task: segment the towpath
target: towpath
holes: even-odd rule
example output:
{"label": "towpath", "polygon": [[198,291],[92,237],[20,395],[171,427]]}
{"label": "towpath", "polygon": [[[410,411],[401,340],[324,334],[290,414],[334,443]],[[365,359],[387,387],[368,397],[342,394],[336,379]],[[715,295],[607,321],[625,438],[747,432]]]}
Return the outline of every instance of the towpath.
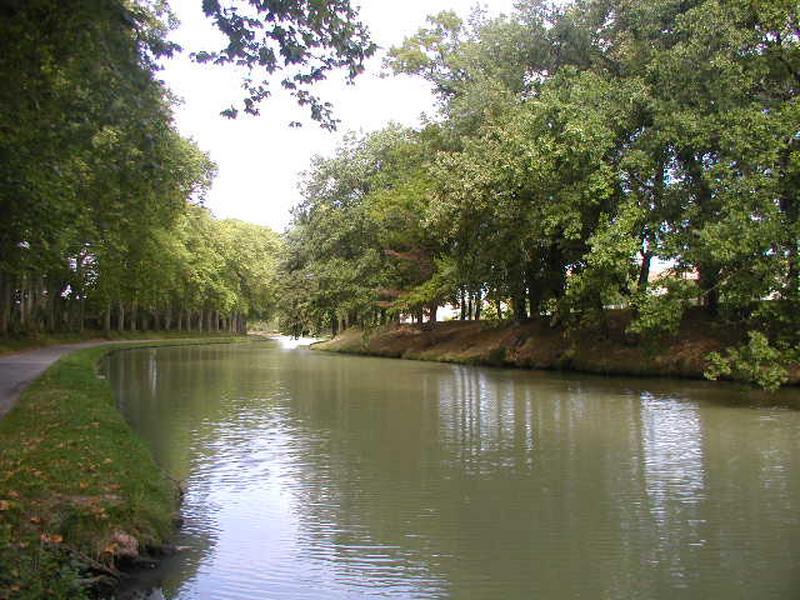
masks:
{"label": "towpath", "polygon": [[111,343],[115,344],[136,343],[146,342],[151,340],[139,340],[111,342],[104,340],[98,340],[69,344],[57,345],[0,356],[0,419],[13,407],[23,390],[57,360],[64,355],[77,350]]}

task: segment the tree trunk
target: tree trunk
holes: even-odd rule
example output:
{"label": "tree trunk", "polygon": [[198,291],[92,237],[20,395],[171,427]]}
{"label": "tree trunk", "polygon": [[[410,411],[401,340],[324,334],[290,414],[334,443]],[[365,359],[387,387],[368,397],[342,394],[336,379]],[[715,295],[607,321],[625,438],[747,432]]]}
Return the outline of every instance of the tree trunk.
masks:
{"label": "tree trunk", "polygon": [[[800,204],[797,200],[797,191],[800,186],[800,177],[797,173],[796,169],[792,169],[792,156],[798,152],[800,143],[795,135],[782,152],[780,161],[781,169],[782,191],[779,202],[780,209],[784,216],[786,236],[782,243],[785,247],[787,260],[785,297],[794,305],[800,300],[800,253],[798,248],[797,225],[800,218]],[[798,308],[793,306],[792,311]]]}
{"label": "tree trunk", "polygon": [[27,296],[27,277],[23,275],[21,282],[20,289],[19,316],[19,320],[20,328],[24,330],[27,325],[26,294]]}
{"label": "tree trunk", "polygon": [[798,240],[790,240],[790,243],[787,254],[788,263],[787,276],[787,297],[793,301],[797,301],[800,296],[800,258],[798,255]]}
{"label": "tree trunk", "polygon": [[784,214],[788,225],[787,230],[788,235],[784,242],[786,249],[787,262],[786,281],[786,288],[785,297],[791,301],[795,302],[800,299],[800,258],[798,251],[798,240],[794,234],[798,217],[798,212],[797,205],[793,197],[797,190],[793,188],[784,192],[780,202],[780,207]]}
{"label": "tree trunk", "polygon": [[641,293],[646,292],[648,287],[650,270],[652,257],[652,253],[648,251],[642,251],[642,262],[640,267],[637,286],[637,290]]}
{"label": "tree trunk", "polygon": [[44,292],[44,278],[40,276],[33,278],[32,298],[31,299],[32,303],[33,327],[34,331],[40,331],[46,329],[46,307],[44,306],[46,302],[46,295]]}
{"label": "tree trunk", "polygon": [[46,327],[49,332],[55,332],[57,327],[56,313],[56,309],[58,298],[58,288],[53,282],[47,282],[46,288],[47,290],[46,306],[45,308],[47,316],[46,317]]}
{"label": "tree trunk", "polygon": [[137,323],[138,311],[137,303],[135,300],[131,305],[131,313],[129,319],[130,327],[130,331],[136,331],[137,327]]}
{"label": "tree trunk", "polygon": [[437,318],[438,302],[433,302],[429,304],[429,318],[428,323],[437,323]]}
{"label": "tree trunk", "polygon": [[524,321],[528,319],[528,316],[526,304],[526,296],[523,289],[512,298],[512,312],[516,321]]}
{"label": "tree trunk", "polygon": [[698,283],[701,290],[701,301],[707,312],[712,316],[717,316],[719,307],[719,291],[718,287],[720,270],[715,266],[697,265],[698,277]]}
{"label": "tree trunk", "polygon": [[110,301],[108,301],[104,313],[104,323],[103,327],[105,336],[109,338],[111,331],[111,319],[112,305]]}
{"label": "tree trunk", "polygon": [[118,332],[122,333],[124,331],[125,319],[125,307],[123,302],[119,300],[118,304],[117,327]]}
{"label": "tree trunk", "polygon": [[85,299],[82,294],[77,302],[79,302],[78,309],[78,331],[81,335],[84,331],[85,323],[85,308],[86,306]]}
{"label": "tree trunk", "polygon": [[10,311],[11,304],[10,297],[10,285],[8,276],[4,273],[0,272],[0,335],[7,336],[9,331]]}

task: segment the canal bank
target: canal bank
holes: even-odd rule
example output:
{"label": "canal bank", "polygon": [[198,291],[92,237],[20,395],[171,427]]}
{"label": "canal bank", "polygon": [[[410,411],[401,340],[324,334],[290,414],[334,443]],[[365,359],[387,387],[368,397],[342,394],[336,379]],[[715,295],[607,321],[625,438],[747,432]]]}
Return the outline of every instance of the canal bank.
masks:
{"label": "canal bank", "polygon": [[[81,598],[91,590],[112,589],[122,575],[120,569],[146,562],[148,554],[157,554],[174,528],[178,499],[177,487],[157,466],[149,449],[140,441],[117,410],[107,381],[97,376],[97,361],[120,346],[109,344],[76,350],[60,359],[24,391],[16,407],[0,421],[0,598]],[[241,342],[239,337],[137,342],[126,348]]]}
{"label": "canal bank", "polygon": [[[624,319],[610,320],[605,326],[572,330],[552,326],[545,318],[518,323],[483,321],[453,321],[420,325],[392,325],[368,331],[351,328],[330,340],[314,344],[312,349],[333,352],[477,365],[575,372],[608,375],[668,377],[703,379],[708,365],[707,355],[741,343],[746,335],[723,323],[716,323],[697,315],[686,319],[676,335],[648,342],[627,333]],[[788,385],[800,384],[800,367],[794,363],[788,370]]]}

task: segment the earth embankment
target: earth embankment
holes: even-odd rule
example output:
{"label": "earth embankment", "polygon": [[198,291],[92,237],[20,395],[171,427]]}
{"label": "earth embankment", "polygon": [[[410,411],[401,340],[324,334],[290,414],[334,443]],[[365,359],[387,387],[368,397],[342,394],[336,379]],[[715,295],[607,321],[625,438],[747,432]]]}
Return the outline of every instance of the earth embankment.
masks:
{"label": "earth embankment", "polygon": [[[332,339],[312,346],[317,350],[400,358],[519,368],[572,371],[601,374],[702,378],[709,353],[739,343],[744,333],[721,323],[716,323],[700,314],[687,317],[676,335],[656,340],[644,340],[626,332],[627,318],[621,314],[598,326],[570,329],[552,325],[544,318],[521,323],[483,321],[454,321],[423,325],[397,324],[367,331],[351,328]],[[790,384],[800,383],[800,371],[795,367],[790,376]]]}

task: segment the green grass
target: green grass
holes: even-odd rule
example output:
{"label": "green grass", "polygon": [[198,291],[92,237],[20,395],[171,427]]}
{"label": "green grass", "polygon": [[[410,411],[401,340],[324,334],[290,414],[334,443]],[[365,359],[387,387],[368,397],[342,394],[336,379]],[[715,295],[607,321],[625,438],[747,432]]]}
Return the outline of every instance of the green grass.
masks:
{"label": "green grass", "polygon": [[232,337],[228,332],[213,333],[209,332],[165,331],[134,331],[112,332],[107,337],[102,331],[86,330],[83,334],[73,333],[51,334],[44,333],[16,336],[0,337],[0,355],[36,348],[60,344],[74,343],[95,340],[138,340],[155,338],[162,339],[202,339],[206,340],[225,339]]}
{"label": "green grass", "polygon": [[[157,467],[148,448],[137,438],[116,408],[109,383],[96,377],[96,362],[114,347],[104,346],[76,352],[61,359],[24,392],[18,404],[0,423],[0,598],[81,598],[89,594],[84,581],[95,574],[114,572],[114,535],[122,533],[136,537],[141,547],[161,545],[172,532],[178,501],[176,488]],[[241,337],[218,337],[178,342],[165,341],[140,344],[146,346],[242,341]]]}

